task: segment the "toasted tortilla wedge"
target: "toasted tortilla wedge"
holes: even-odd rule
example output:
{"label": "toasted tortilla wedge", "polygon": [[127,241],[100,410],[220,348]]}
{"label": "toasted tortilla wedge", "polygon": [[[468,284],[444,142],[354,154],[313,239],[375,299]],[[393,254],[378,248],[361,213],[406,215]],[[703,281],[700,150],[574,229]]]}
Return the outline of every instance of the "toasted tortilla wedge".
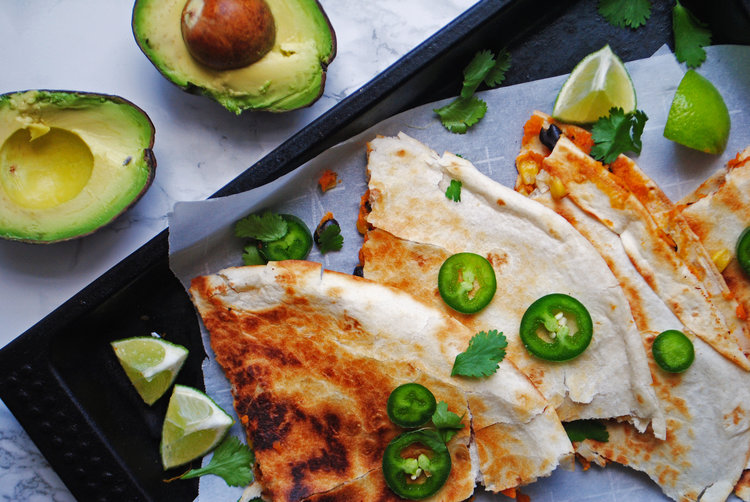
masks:
{"label": "toasted tortilla wedge", "polygon": [[[676,500],[724,500],[731,492],[750,454],[750,375],[703,339],[693,335],[680,316],[685,307],[671,303],[679,300],[679,295],[672,295],[665,284],[695,281],[684,272],[695,269],[686,264],[688,257],[700,255],[705,252],[675,214],[668,199],[651,180],[627,159],[621,159],[619,167],[609,170],[591,158],[564,136],[559,141],[552,152],[544,151],[530,196],[551,208],[571,222],[601,253],[620,282],[626,294],[647,351],[655,388],[667,419],[667,438],[663,441],[639,432],[628,424],[607,422],[610,439],[607,443],[588,441],[576,444],[577,452],[588,459],[602,464],[614,461],[645,472],[660,485],[665,494]],[[657,367],[650,355],[650,347],[656,334],[667,329],[678,329],[692,336],[696,354],[694,364],[683,374],[669,374]],[[690,243],[691,252],[682,256],[666,243],[676,242]],[[519,159],[529,159],[528,148],[545,148],[526,138]],[[550,187],[560,180],[564,186],[565,197],[553,197]],[[530,184],[521,182],[517,186],[528,188]],[[669,226],[669,233],[657,221]],[[610,171],[625,173],[622,178]],[[659,215],[655,218],[646,206]],[[551,119],[544,117],[545,127]],[[655,251],[665,253],[654,257]]]}
{"label": "toasted tortilla wedge", "polygon": [[736,247],[739,236],[750,224],[750,147],[748,147],[693,192],[678,203],[677,207],[689,226],[698,237],[710,256],[722,265],[721,273],[734,299],[738,302],[741,309],[738,315],[748,327],[747,317],[750,312],[750,281],[742,271],[736,259]]}
{"label": "toasted tortilla wedge", "polygon": [[385,488],[380,467],[384,447],[400,430],[387,419],[386,402],[392,389],[413,380],[426,386],[455,413],[464,415],[465,428],[449,443],[454,466],[449,481],[431,500],[460,501],[470,497],[478,480],[493,492],[514,487],[550,473],[563,459],[568,459],[573,449],[553,409],[510,361],[503,361],[496,374],[485,380],[473,380],[450,377],[453,360],[467,345],[473,333],[454,320],[398,290],[352,276],[321,270],[320,264],[294,261],[270,263],[266,266],[232,268],[193,280],[190,292],[211,338],[211,345],[232,386],[235,407],[253,445],[263,492],[275,501],[310,500],[392,500],[392,493]]}
{"label": "toasted tortilla wedge", "polygon": [[[733,298],[739,303],[738,317],[743,318],[747,326],[747,316],[750,311],[750,281],[740,267],[736,258],[736,243],[742,231],[750,225],[750,147],[748,147],[703,183],[692,193],[679,202],[677,207],[689,226],[698,237],[713,261],[722,267],[721,273]],[[750,470],[746,470],[736,488],[735,493],[745,501],[750,501]]]}
{"label": "toasted tortilla wedge", "polygon": [[[446,153],[442,158],[426,146],[404,134],[391,138],[377,138],[369,144],[369,203],[372,211],[366,216],[369,226],[362,252],[365,277],[400,288],[429,301],[436,307],[476,331],[494,329],[504,332],[509,341],[508,355],[556,408],[562,421],[586,418],[620,418],[632,421],[642,431],[652,422],[656,434],[663,437],[664,427],[653,390],[645,355],[626,300],[614,276],[592,245],[561,217],[541,204],[530,200],[482,175],[466,160]],[[574,296],[587,307],[594,321],[595,333],[591,345],[580,357],[562,364],[543,361],[528,354],[519,339],[518,331],[521,317],[530,304],[543,295],[559,292]],[[488,257],[496,273],[498,289],[491,303],[479,313],[469,316],[456,313],[443,303],[437,290],[437,276],[440,265],[451,254],[469,251]],[[460,203],[447,199],[444,192],[452,179],[462,182]]]}

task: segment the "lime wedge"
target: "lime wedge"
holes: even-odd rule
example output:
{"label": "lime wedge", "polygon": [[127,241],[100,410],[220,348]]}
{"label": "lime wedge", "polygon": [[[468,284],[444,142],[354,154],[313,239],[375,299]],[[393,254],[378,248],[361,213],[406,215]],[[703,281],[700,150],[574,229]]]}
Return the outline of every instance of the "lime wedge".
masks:
{"label": "lime wedge", "polygon": [[607,116],[612,107],[622,108],[625,113],[632,111],[636,108],[636,92],[629,74],[623,63],[611,49],[608,44],[601,49],[584,57],[573,70],[559,92],[553,108],[552,116],[560,121],[583,124],[595,122],[600,117]]}
{"label": "lime wedge", "polygon": [[163,395],[173,382],[188,355],[188,351],[185,347],[171,343],[156,337],[134,337],[113,342],[111,344],[120,363],[139,394],[147,404],[151,405]]}
{"label": "lime wedge", "polygon": [[728,141],[731,123],[728,109],[720,93],[710,81],[693,70],[688,70],[679,84],[672,102],[663,134],[666,138],[693,149],[712,154],[722,153]]}
{"label": "lime wedge", "polygon": [[162,437],[160,447],[162,462],[165,469],[184,464],[207,453],[216,447],[222,440],[233,423],[233,419],[210,398],[204,393],[194,388],[176,384],[170,398],[162,431]]}

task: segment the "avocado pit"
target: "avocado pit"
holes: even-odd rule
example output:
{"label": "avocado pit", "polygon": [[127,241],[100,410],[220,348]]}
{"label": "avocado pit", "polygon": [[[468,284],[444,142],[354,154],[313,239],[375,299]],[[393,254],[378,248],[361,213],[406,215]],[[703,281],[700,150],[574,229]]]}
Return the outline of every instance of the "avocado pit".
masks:
{"label": "avocado pit", "polygon": [[183,9],[181,17],[181,25],[182,37],[191,56],[200,63],[215,70],[228,70],[246,67],[259,60],[270,51],[275,42],[276,28],[272,12],[265,0],[188,0]]}

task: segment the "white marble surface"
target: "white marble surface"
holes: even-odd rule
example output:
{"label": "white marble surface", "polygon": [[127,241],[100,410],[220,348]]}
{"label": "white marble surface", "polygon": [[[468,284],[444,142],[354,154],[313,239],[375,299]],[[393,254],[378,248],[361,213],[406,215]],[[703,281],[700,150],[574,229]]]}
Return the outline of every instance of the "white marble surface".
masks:
{"label": "white marble surface", "polygon": [[[89,91],[120,95],[136,103],[148,113],[156,127],[155,153],[158,163],[154,184],[144,198],[131,210],[108,227],[91,236],[71,242],[45,246],[0,241],[0,317],[3,321],[0,348],[14,339],[78,291],[166,227],[166,216],[177,200],[197,200],[206,198],[301,128],[347,96],[472,5],[477,0],[320,0],[336,31],[339,53],[329,69],[325,93],[313,107],[287,114],[247,113],[237,117],[206,98],[186,94],[165,80],[139,50],[133,38],[130,23],[132,0],[14,0],[4,3],[0,20],[0,60],[3,70],[0,93],[29,89],[59,89]],[[68,501],[73,499],[6,407],[0,403],[0,500],[23,501]]]}

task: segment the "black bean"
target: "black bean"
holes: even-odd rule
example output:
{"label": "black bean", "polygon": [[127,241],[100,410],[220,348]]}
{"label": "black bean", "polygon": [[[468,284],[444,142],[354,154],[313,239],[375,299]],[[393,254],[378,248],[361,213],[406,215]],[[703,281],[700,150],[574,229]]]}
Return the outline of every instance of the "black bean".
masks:
{"label": "black bean", "polygon": [[315,243],[319,246],[320,244],[319,240],[320,236],[324,229],[329,226],[334,225],[340,228],[339,224],[334,218],[330,218],[321,222],[317,227],[314,232],[313,237]]}
{"label": "black bean", "polygon": [[562,132],[560,128],[554,124],[552,124],[546,128],[542,128],[539,135],[540,141],[548,148],[552,150],[561,136]]}

